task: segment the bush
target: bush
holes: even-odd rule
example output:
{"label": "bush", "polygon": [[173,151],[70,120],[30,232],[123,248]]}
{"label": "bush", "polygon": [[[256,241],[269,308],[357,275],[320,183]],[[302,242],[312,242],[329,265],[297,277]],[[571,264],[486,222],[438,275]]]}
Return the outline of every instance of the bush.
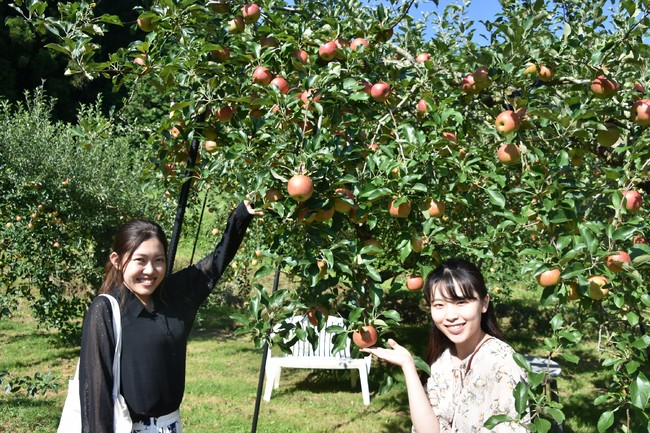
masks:
{"label": "bush", "polygon": [[0,205],[0,285],[0,317],[10,315],[19,297],[27,298],[40,325],[60,330],[65,337],[78,336],[79,319],[85,311],[87,303],[101,282],[102,266],[106,259],[112,236],[118,226],[130,218],[159,216],[166,202],[162,190],[157,190],[153,182],[145,184],[140,180],[144,171],[151,179],[151,165],[146,158],[146,147],[140,144],[139,132],[128,126],[115,124],[99,112],[100,100],[93,106],[81,107],[76,125],[51,121],[54,100],[45,96],[42,89],[27,95],[24,103],[11,104],[0,100],[0,122],[5,126],[0,132],[0,183],[5,199]]}

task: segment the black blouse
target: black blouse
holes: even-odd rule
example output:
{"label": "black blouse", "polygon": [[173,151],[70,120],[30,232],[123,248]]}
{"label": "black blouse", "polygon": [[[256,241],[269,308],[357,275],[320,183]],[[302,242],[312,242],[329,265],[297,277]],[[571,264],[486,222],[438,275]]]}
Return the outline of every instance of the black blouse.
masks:
{"label": "black blouse", "polygon": [[[137,421],[170,413],[178,409],[183,398],[185,382],[187,341],[199,307],[205,300],[237,252],[251,219],[245,205],[241,203],[231,214],[222,238],[212,253],[197,263],[173,274],[153,293],[154,312],[148,312],[140,301],[128,290],[118,287],[111,292],[121,306],[121,314],[123,342],[121,360],[121,392],[127,403],[133,420]],[[82,432],[113,433],[112,372],[115,340],[112,325],[111,303],[104,297],[96,297],[91,304],[83,322],[79,376],[82,417]]]}

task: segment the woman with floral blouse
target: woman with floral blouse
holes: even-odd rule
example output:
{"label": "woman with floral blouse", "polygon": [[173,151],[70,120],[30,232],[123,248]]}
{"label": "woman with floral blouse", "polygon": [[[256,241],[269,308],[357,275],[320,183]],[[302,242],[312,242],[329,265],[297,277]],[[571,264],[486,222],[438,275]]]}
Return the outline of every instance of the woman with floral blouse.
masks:
{"label": "woman with floral blouse", "polygon": [[406,382],[413,430],[419,433],[467,433],[495,431],[500,433],[527,432],[524,427],[513,422],[500,423],[492,430],[483,427],[485,421],[493,415],[504,414],[516,418],[513,390],[517,383],[526,379],[525,372],[514,361],[512,348],[504,342],[493,311],[482,274],[476,266],[464,259],[451,259],[443,263],[428,276],[425,286],[425,298],[430,308],[433,326],[428,349],[427,360],[431,367],[431,374],[424,389],[420,381],[411,353],[391,339],[387,341],[390,348],[375,347],[362,350],[403,368]]}

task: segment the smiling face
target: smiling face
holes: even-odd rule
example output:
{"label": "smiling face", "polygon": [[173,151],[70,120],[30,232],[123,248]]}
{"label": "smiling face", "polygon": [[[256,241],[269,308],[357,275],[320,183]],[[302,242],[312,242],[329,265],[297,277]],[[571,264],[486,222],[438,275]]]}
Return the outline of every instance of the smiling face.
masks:
{"label": "smiling face", "polygon": [[121,270],[124,284],[144,305],[150,305],[151,301],[151,296],[155,291],[163,280],[166,273],[166,262],[165,251],[162,243],[156,238],[149,238],[141,243],[133,252],[130,257],[120,258],[117,253],[113,252],[110,257],[111,261],[116,268]]}
{"label": "smiling face", "polygon": [[476,291],[473,298],[465,296],[456,283],[453,294],[438,285],[432,288],[431,303],[431,315],[435,326],[455,345],[457,358],[463,359],[472,353],[486,335],[481,326],[482,315],[487,312],[489,301],[489,295],[480,300]]}

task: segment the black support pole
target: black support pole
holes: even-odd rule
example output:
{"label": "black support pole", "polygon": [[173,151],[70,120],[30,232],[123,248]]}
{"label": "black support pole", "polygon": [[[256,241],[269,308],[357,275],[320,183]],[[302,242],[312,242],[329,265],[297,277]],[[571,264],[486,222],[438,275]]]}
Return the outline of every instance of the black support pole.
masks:
{"label": "black support pole", "polygon": [[[264,343],[262,360],[259,377],[257,390],[257,394],[254,412],[253,417],[251,433],[256,433],[262,394],[263,390],[263,385],[267,360],[269,344],[268,345],[268,338]],[[279,262],[276,271],[272,291],[273,295],[277,290],[279,282],[280,270],[280,264]]]}
{"label": "black support pole", "polygon": [[189,153],[185,175],[185,180],[182,186],[171,236],[168,249],[167,266],[166,276],[169,277],[173,271],[176,252],[179,240],[190,190],[192,182],[192,168],[194,167],[198,153],[199,143],[197,139],[193,139],[190,146]]}

